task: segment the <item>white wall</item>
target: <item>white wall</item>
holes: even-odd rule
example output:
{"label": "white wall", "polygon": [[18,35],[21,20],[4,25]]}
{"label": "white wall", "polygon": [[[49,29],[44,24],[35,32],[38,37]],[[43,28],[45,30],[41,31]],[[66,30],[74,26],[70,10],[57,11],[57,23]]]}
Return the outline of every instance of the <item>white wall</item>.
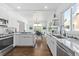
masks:
{"label": "white wall", "polygon": [[24,17],[23,17],[18,13],[12,10],[11,8],[4,4],[0,4],[0,18],[3,18],[9,20],[8,27],[12,27],[17,28],[17,31],[19,31],[19,26],[17,21],[19,20],[25,22],[27,25],[27,22]]}

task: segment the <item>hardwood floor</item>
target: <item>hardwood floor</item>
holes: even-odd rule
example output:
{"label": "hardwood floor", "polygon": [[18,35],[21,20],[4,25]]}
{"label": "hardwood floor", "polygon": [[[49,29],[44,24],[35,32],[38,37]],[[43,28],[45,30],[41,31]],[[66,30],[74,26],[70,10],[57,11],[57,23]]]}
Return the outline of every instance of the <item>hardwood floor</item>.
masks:
{"label": "hardwood floor", "polygon": [[37,40],[35,48],[30,47],[26,48],[28,47],[15,47],[13,50],[6,54],[6,56],[51,56],[51,54],[48,47],[47,46],[45,38],[44,39],[38,40]]}

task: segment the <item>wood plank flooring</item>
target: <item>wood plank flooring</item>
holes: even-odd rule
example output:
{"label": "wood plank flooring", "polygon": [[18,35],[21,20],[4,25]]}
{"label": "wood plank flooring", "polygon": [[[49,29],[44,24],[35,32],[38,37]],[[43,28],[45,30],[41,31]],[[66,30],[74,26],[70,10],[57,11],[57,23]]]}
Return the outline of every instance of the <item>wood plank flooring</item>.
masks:
{"label": "wood plank flooring", "polygon": [[38,40],[37,40],[35,48],[30,47],[26,48],[28,47],[16,47],[11,51],[4,56],[51,56],[51,54],[48,47],[47,48],[47,44],[45,38],[44,39]]}

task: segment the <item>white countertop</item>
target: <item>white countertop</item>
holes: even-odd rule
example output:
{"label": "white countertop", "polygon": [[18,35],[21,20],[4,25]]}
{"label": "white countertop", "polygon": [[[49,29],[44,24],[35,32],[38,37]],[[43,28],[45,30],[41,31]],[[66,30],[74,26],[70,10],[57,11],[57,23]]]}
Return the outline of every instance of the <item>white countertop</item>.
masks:
{"label": "white countertop", "polygon": [[67,47],[73,51],[79,54],[79,40],[78,40],[71,38],[63,38],[65,39],[62,38],[60,39],[54,36],[51,37],[55,37],[57,41],[60,41],[58,42],[62,43]]}
{"label": "white countertop", "polygon": [[66,38],[68,39],[57,39],[58,41],[62,43],[66,46],[73,51],[77,53],[79,53],[79,40],[75,40],[71,38]]}

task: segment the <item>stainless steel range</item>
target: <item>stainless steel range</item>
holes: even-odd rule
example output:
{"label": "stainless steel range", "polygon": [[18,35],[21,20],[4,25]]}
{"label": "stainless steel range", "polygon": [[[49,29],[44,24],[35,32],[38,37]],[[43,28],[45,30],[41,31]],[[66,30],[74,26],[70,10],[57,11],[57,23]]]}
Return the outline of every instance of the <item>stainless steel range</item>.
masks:
{"label": "stainless steel range", "polygon": [[7,34],[3,34],[1,35],[0,33],[0,55],[4,55],[13,48],[13,35],[9,34],[11,35]]}

